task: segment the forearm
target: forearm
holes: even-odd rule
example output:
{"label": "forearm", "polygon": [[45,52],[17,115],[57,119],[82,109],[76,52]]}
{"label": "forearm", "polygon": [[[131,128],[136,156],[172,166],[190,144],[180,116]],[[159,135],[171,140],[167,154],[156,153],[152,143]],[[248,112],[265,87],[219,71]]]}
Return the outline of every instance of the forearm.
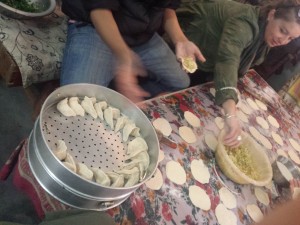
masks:
{"label": "forearm", "polygon": [[184,34],[178,22],[177,15],[176,17],[176,12],[172,9],[167,9],[165,10],[164,19],[164,29],[165,31],[168,35],[174,45],[179,42],[186,41],[188,40],[186,36]]}
{"label": "forearm", "polygon": [[284,225],[282,224],[291,225],[298,225],[300,220],[299,210],[300,208],[300,198],[297,198],[297,199],[284,204],[285,205],[279,206],[273,211],[264,218],[261,222],[256,224],[257,225]]}
{"label": "forearm", "polygon": [[92,10],[90,14],[92,22],[95,28],[101,37],[102,39],[108,46],[112,51],[115,56],[119,58],[126,59],[130,53],[130,49],[129,48],[122,37],[117,25],[114,19],[111,11],[106,9],[94,9],[96,10]]}
{"label": "forearm", "polygon": [[236,104],[234,100],[232,99],[227,99],[222,105],[223,111],[224,109],[224,114],[229,116],[232,115],[236,115],[236,110],[237,112],[236,105]]}

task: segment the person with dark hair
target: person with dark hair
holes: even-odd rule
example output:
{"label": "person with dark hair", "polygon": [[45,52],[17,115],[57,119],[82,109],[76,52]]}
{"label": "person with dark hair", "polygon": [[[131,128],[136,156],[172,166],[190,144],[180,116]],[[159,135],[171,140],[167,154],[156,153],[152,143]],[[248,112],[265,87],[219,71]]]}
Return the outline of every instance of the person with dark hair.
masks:
{"label": "person with dark hair", "polygon": [[[178,59],[190,56],[199,60],[204,60],[198,48],[185,37],[178,23],[175,10],[180,5],[178,0],[149,0],[145,1],[123,0],[62,0],[62,10],[69,18],[67,41],[64,51],[60,84],[64,85],[74,83],[91,83],[108,86],[114,77],[116,89],[135,102],[140,101],[150,94],[154,96],[163,92],[175,91],[189,86],[190,80],[186,72],[182,69]],[[158,33],[161,29],[168,34],[176,50],[176,56]],[[146,82],[144,91],[138,84],[138,76],[144,76],[148,73],[150,82]]]}
{"label": "person with dark hair", "polygon": [[199,70],[194,74],[190,75],[191,81],[191,86],[202,83],[214,80],[214,84],[216,89],[216,104],[220,105],[224,110],[225,128],[228,134],[224,136],[224,144],[231,146],[238,146],[241,140],[241,129],[239,121],[236,115],[236,104],[238,100],[237,79],[245,74],[251,66],[261,64],[270,48],[286,44],[300,36],[300,3],[296,0],[282,0],[264,1],[265,4],[260,6],[254,6],[233,1],[195,0],[197,1],[187,1],[176,11],[178,19],[184,31],[185,35],[199,47],[206,61],[198,63]]}

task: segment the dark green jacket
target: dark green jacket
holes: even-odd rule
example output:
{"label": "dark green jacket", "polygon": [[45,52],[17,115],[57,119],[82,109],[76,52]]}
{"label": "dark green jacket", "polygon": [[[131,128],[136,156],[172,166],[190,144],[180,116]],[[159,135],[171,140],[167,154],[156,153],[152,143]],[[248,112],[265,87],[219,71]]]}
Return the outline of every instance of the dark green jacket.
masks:
{"label": "dark green jacket", "polygon": [[177,10],[177,15],[182,28],[188,38],[198,46],[206,59],[206,63],[199,63],[198,65],[201,70],[208,72],[213,72],[216,91],[216,103],[220,105],[227,99],[234,99],[237,103],[237,96],[234,90],[217,91],[223,87],[236,87],[238,77],[243,76],[252,65],[261,63],[266,55],[268,48],[263,39],[265,24],[265,20],[260,18],[260,11],[258,7],[231,1],[214,1],[196,0],[183,2],[181,7]]}

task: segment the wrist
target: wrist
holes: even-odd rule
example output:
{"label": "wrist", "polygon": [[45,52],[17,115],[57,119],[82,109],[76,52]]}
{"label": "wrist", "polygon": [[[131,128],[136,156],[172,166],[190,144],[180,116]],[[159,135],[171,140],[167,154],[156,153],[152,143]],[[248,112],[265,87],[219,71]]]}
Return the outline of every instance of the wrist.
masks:
{"label": "wrist", "polygon": [[233,118],[237,118],[237,115],[236,114],[232,114],[226,113],[223,118],[225,120],[227,120]]}
{"label": "wrist", "polygon": [[223,111],[224,109],[224,114],[227,115],[225,114],[232,115],[236,115],[236,104],[234,100],[232,99],[227,99],[222,105]]}

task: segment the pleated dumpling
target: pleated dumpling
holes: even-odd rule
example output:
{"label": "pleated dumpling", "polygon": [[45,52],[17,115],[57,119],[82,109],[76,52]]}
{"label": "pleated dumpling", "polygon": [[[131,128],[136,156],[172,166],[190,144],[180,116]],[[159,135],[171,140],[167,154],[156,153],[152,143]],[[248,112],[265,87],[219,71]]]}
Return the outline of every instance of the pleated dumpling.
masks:
{"label": "pleated dumpling", "polygon": [[127,121],[123,129],[123,140],[125,143],[128,139],[130,135],[135,136],[140,136],[139,132],[140,128],[136,127],[135,123],[129,120],[130,121]]}
{"label": "pleated dumpling", "polygon": [[82,118],[85,114],[85,112],[83,108],[79,103],[79,101],[78,97],[73,97],[69,98],[69,105],[71,108],[76,114],[77,115],[82,116]]}
{"label": "pleated dumpling", "polygon": [[150,159],[149,155],[147,151],[143,151],[137,154],[133,157],[130,159],[138,161],[144,165],[145,169],[147,169],[150,163]]}
{"label": "pleated dumpling", "polygon": [[127,181],[126,182],[124,186],[125,187],[130,187],[138,183],[139,179],[139,174],[140,172],[138,168],[136,167],[135,167],[131,169],[124,169],[117,171],[118,174],[122,174]]}
{"label": "pleated dumpling", "polygon": [[111,181],[111,187],[123,187],[124,185],[124,176],[120,174],[114,172],[108,171],[110,172],[106,172],[106,173],[109,177]]}
{"label": "pleated dumpling", "polygon": [[99,118],[103,121],[104,117],[103,116],[103,110],[107,108],[107,102],[105,101],[102,101],[95,103],[94,106],[95,109]]}
{"label": "pleated dumpling", "polygon": [[123,167],[123,169],[131,169],[135,167],[137,167],[139,169],[140,181],[142,181],[143,180],[146,169],[144,165],[141,161],[141,159],[133,159],[133,160],[129,162],[124,164]]}
{"label": "pleated dumpling", "polygon": [[135,156],[141,152],[143,151],[147,151],[148,150],[148,146],[145,140],[141,137],[136,137],[136,138],[129,142],[127,147],[127,151],[126,153],[128,156],[128,158],[131,158]]}
{"label": "pleated dumpling", "polygon": [[95,180],[98,184],[105,186],[110,186],[110,182],[111,183],[110,179],[106,173],[102,170],[98,168],[91,168],[91,169],[93,172]]}
{"label": "pleated dumpling", "polygon": [[140,172],[140,180],[142,180],[146,171],[149,166],[150,162],[150,158],[148,152],[144,151],[143,151],[139,153],[133,157],[131,159],[136,162],[139,162],[138,165]]}
{"label": "pleated dumpling", "polygon": [[123,115],[124,116],[121,116],[118,118],[117,119],[115,127],[115,133],[122,129],[125,125],[128,119],[128,117],[127,117]]}
{"label": "pleated dumpling", "polygon": [[63,165],[72,171],[76,173],[76,164],[75,167],[71,164],[67,162],[63,162]]}
{"label": "pleated dumpling", "polygon": [[92,103],[96,101],[96,99],[94,97],[90,98],[86,96],[85,96],[81,103],[81,105],[85,111],[86,112],[90,115],[95,119],[97,118],[97,113],[94,107],[94,103]]}
{"label": "pleated dumpling", "polygon": [[76,116],[76,114],[73,110],[68,104],[68,98],[66,98],[62,100],[57,104],[57,110],[65,116],[67,117]]}
{"label": "pleated dumpling", "polygon": [[60,160],[64,160],[66,158],[67,154],[67,147],[64,141],[62,140],[58,140],[56,143],[56,147],[53,152],[56,157]]}
{"label": "pleated dumpling", "polygon": [[119,109],[114,107],[110,107],[112,111],[113,119],[116,119],[120,117],[120,113],[121,114]]}
{"label": "pleated dumpling", "polygon": [[68,153],[67,153],[66,157],[63,163],[65,166],[74,172],[76,172],[76,164],[72,156]]}
{"label": "pleated dumpling", "polygon": [[113,131],[114,129],[113,114],[112,109],[113,108],[109,107],[108,108],[104,110],[104,118],[106,122]]}
{"label": "pleated dumpling", "polygon": [[77,166],[77,174],[88,180],[92,180],[93,178],[93,173],[87,166],[82,163],[78,163]]}

